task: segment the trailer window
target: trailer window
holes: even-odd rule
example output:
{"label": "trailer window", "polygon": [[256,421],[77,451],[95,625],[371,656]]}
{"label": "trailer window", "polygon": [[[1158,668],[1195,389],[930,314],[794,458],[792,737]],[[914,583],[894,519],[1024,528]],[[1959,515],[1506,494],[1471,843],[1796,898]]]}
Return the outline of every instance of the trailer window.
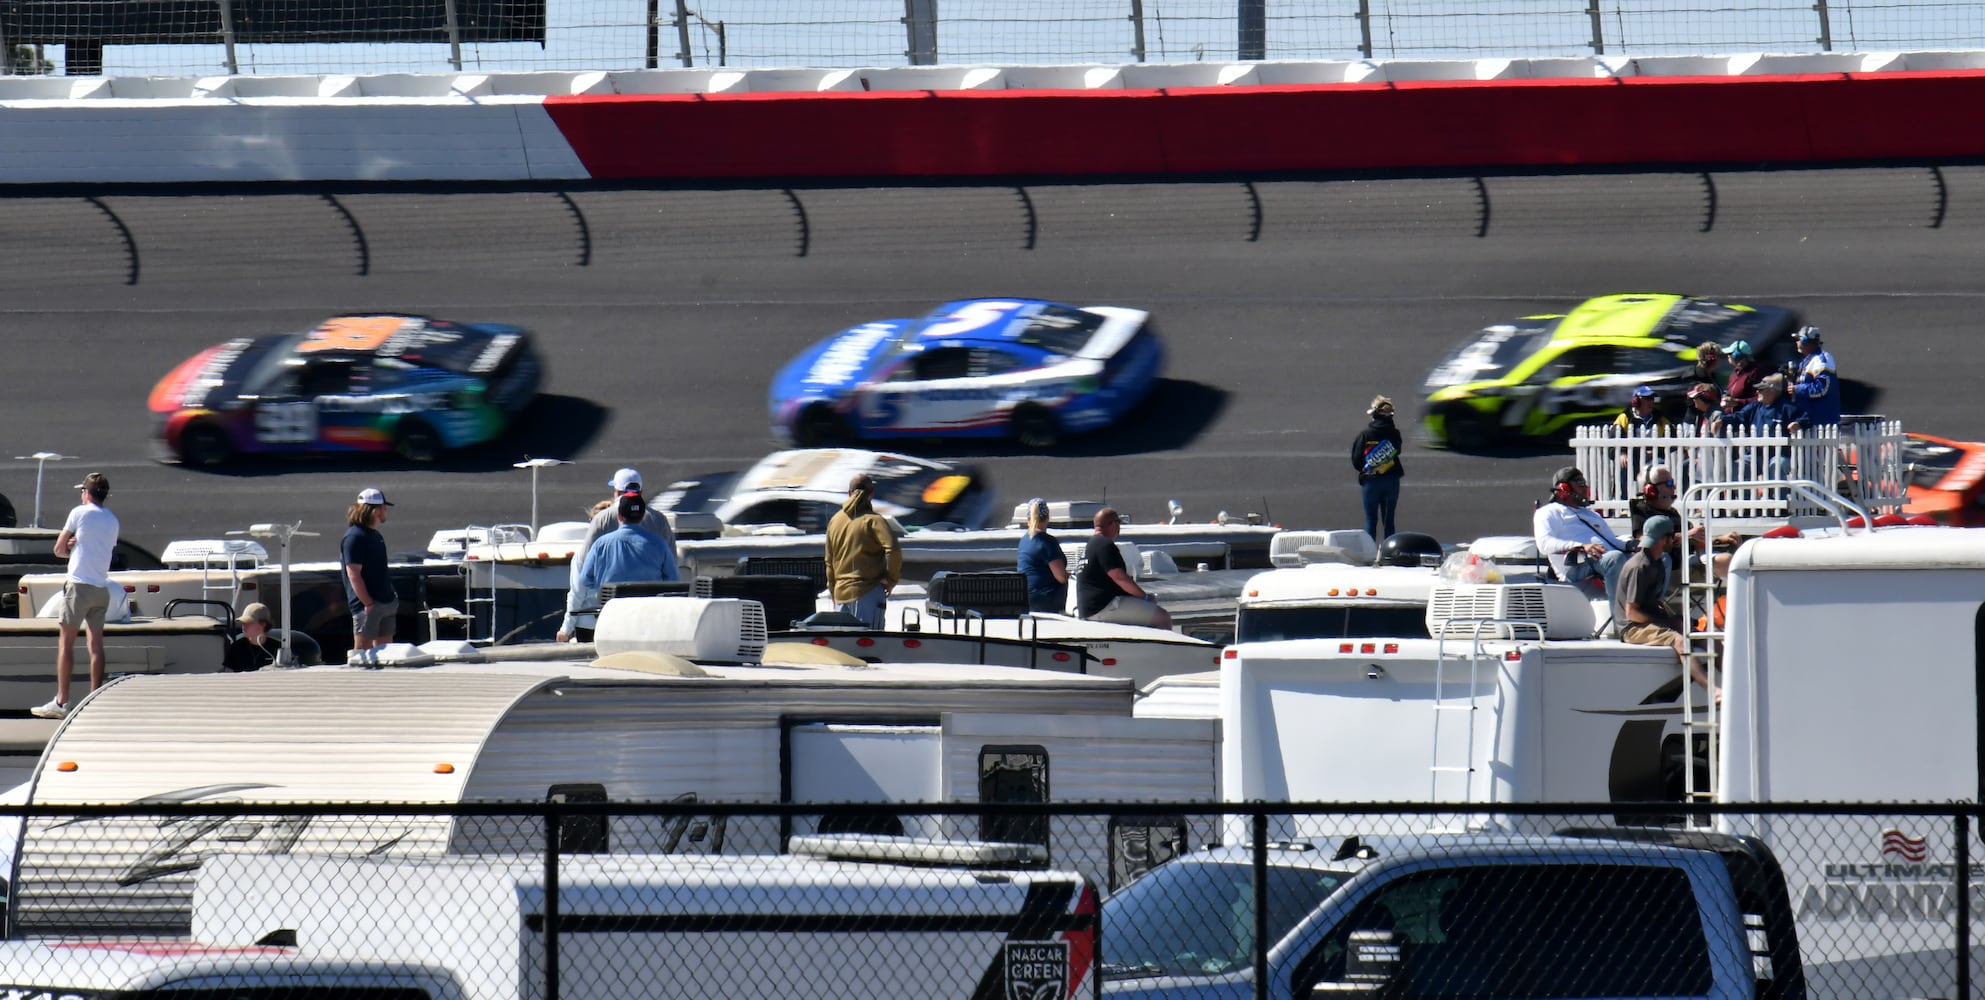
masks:
{"label": "trailer window", "polygon": [[1555,864],[1441,869],[1412,874],[1379,889],[1340,923],[1297,972],[1297,983],[1344,982],[1346,945],[1351,931],[1389,931],[1401,948],[1402,977],[1410,982],[1410,995],[1426,998],[1549,996],[1700,996],[1711,990],[1713,975],[1697,904],[1686,873],[1674,868],[1596,864]]}
{"label": "trailer window", "polygon": [[[559,849],[562,854],[590,854],[607,853],[609,849],[608,817],[603,814],[593,815],[565,815],[560,818]],[[553,784],[548,791],[546,801],[553,804],[604,803],[609,800],[603,785],[592,783]]]}
{"label": "trailer window", "polygon": [[1114,891],[1183,852],[1187,842],[1187,828],[1185,818],[1179,815],[1151,816],[1115,816],[1110,820],[1109,837],[1110,852],[1109,891]]}
{"label": "trailer window", "polygon": [[1428,638],[1425,605],[1380,605],[1289,607],[1253,607],[1240,609],[1237,615],[1237,642],[1254,642],[1325,638]]}
{"label": "trailer window", "polygon": [[[979,799],[984,804],[1033,804],[1049,802],[1049,758],[1044,746],[986,746],[981,749],[979,760]],[[982,814],[980,822],[982,840],[1048,845],[1048,817],[993,812]]]}

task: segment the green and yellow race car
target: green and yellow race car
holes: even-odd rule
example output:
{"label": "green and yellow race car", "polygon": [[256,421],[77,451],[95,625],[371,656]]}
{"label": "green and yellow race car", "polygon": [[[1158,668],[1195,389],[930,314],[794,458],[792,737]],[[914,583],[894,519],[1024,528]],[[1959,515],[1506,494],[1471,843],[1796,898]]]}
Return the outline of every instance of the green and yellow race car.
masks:
{"label": "green and yellow race car", "polygon": [[1534,315],[1487,327],[1446,356],[1424,379],[1422,425],[1430,445],[1465,450],[1565,437],[1575,425],[1611,419],[1624,410],[1634,388],[1651,385],[1679,414],[1697,357],[1697,347],[1707,340],[1726,346],[1742,339],[1768,371],[1794,356],[1790,334],[1800,326],[1799,314],[1783,307],[1724,303],[1674,294],[1616,294],[1590,299],[1563,314]]}

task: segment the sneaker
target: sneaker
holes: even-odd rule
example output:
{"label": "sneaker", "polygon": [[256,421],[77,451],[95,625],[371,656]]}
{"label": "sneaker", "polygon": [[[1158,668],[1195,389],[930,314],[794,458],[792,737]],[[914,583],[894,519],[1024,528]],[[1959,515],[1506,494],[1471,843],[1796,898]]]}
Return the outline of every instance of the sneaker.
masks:
{"label": "sneaker", "polygon": [[30,714],[38,718],[59,720],[65,718],[68,713],[68,707],[56,700],[52,700],[46,704],[30,709]]}

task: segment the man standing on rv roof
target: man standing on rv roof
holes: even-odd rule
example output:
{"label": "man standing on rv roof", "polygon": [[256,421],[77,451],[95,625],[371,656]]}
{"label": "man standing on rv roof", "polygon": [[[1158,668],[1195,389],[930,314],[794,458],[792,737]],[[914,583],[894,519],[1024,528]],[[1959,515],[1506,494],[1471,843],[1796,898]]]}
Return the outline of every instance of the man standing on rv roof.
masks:
{"label": "man standing on rv roof", "polygon": [[92,472],[73,488],[81,492],[81,503],[70,512],[52,550],[58,557],[68,558],[57,655],[57,692],[53,701],[29,710],[33,716],[46,719],[63,719],[70,708],[71,676],[74,670],[74,645],[80,631],[86,629],[90,661],[90,691],[95,691],[105,680],[104,626],[112,583],[108,575],[120,528],[118,518],[105,507],[109,491],[108,478],[99,472]]}
{"label": "man standing on rv roof", "polygon": [[[630,491],[644,495],[641,474],[633,468],[620,468],[611,479],[612,499],[596,510],[580,543],[574,550],[570,564],[566,613],[554,638],[561,643],[575,639],[580,628],[592,629],[594,620],[592,614],[577,614],[597,607],[597,592],[588,596],[581,584],[580,577],[586,557],[594,544],[602,535],[615,531],[619,525],[618,506],[620,499]],[[671,525],[664,514],[651,512],[637,520],[637,529],[650,537],[668,550],[673,566],[678,546]]]}
{"label": "man standing on rv roof", "polygon": [[[608,584],[675,580],[679,576],[675,550],[639,527],[649,515],[642,493],[632,489],[620,497],[614,508],[618,526],[615,530],[599,537],[586,554],[580,575],[580,583],[588,597],[589,606],[598,607],[601,588]],[[582,641],[591,640],[591,629],[580,626],[575,637]]]}
{"label": "man standing on rv roof", "polygon": [[354,650],[363,651],[392,641],[398,611],[397,595],[391,580],[387,547],[378,528],[388,517],[387,508],[393,506],[378,488],[366,488],[360,492],[348,511],[348,529],[341,542],[341,561],[348,604],[353,623]]}
{"label": "man standing on rv roof", "polygon": [[828,588],[840,611],[856,616],[874,630],[884,627],[888,594],[901,579],[902,551],[890,523],[873,509],[874,480],[868,473],[857,473],[850,481],[848,498],[830,520],[826,530],[825,563]]}

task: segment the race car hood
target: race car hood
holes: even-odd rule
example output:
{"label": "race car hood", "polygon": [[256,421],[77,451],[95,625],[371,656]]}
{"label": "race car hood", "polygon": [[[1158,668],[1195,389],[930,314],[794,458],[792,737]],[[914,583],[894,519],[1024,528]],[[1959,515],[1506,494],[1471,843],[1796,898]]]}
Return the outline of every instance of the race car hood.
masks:
{"label": "race car hood", "polygon": [[776,399],[830,396],[857,386],[874,374],[882,359],[914,320],[897,319],[865,323],[843,331],[813,345],[779,370],[771,381],[771,395]]}
{"label": "race car hood", "polygon": [[169,414],[180,410],[207,407],[211,402],[233,397],[245,379],[282,337],[236,339],[207,349],[181,363],[155,384],[148,398],[148,407],[153,413]]}

